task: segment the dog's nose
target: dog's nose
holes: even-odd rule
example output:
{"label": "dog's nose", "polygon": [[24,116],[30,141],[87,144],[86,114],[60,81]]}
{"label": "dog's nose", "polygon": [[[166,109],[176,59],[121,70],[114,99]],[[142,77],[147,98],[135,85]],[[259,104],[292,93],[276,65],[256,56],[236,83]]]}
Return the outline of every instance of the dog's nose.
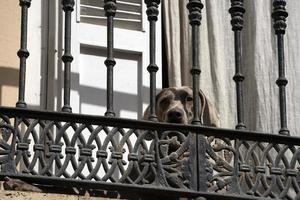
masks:
{"label": "dog's nose", "polygon": [[183,115],[182,111],[178,110],[170,110],[167,115],[168,119],[168,122],[173,123],[181,123],[182,121]]}

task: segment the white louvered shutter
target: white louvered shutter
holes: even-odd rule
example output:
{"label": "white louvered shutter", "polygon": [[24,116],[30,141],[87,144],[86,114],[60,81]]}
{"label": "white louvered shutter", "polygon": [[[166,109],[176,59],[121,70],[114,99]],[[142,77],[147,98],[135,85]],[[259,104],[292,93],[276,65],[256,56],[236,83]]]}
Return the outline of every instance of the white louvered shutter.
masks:
{"label": "white louvered shutter", "polygon": [[[117,0],[117,12],[115,18],[115,26],[117,27],[136,30],[142,30],[142,10],[143,3],[142,5],[142,0]],[[106,21],[105,12],[103,7],[104,5],[104,0],[80,0],[80,21],[86,23],[105,25]]]}

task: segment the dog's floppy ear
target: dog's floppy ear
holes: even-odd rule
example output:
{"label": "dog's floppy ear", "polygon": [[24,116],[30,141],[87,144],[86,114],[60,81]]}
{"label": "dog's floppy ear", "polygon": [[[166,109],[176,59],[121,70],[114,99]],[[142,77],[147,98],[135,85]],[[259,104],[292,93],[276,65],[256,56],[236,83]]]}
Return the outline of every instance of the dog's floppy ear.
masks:
{"label": "dog's floppy ear", "polygon": [[142,119],[144,120],[148,120],[149,119],[150,111],[150,106],[148,105],[143,114],[143,118]]}
{"label": "dog's floppy ear", "polygon": [[[143,118],[141,119],[145,120],[149,120],[150,112],[150,105],[148,105],[143,114]],[[165,88],[161,90],[156,96],[156,101],[155,101],[157,105],[157,102],[158,100],[165,91],[169,89],[167,88]],[[156,105],[154,106],[156,107]]]}
{"label": "dog's floppy ear", "polygon": [[200,119],[202,120],[202,124],[208,126],[219,127],[220,125],[220,119],[219,114],[216,109],[213,105],[206,97],[202,91],[200,89],[199,94],[200,99],[201,103],[200,114]]}

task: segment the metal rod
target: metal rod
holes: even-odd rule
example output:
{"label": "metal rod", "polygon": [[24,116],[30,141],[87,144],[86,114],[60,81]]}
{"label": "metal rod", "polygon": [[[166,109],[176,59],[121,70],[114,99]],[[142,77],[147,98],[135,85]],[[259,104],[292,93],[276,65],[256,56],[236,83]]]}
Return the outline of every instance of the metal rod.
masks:
{"label": "metal rod", "polygon": [[149,108],[150,106],[150,111],[149,120],[153,121],[157,121],[157,117],[155,111],[155,107],[156,101],[155,103],[156,89],[156,72],[158,71],[158,67],[156,64],[156,22],[158,18],[159,10],[158,12],[158,7],[160,3],[160,0],[145,0],[145,2],[147,6],[147,11],[146,11],[148,18],[150,29],[150,37],[149,35],[150,41],[149,45],[150,51],[150,63],[147,68],[147,69],[150,74],[150,103]]}
{"label": "metal rod", "polygon": [[27,49],[27,43],[28,15],[28,8],[29,8],[31,4],[31,0],[20,0],[19,3],[21,7],[21,37],[20,48],[17,54],[20,59],[19,83],[18,103],[17,101],[16,106],[17,107],[22,108],[26,108],[27,106],[25,100],[25,91],[26,71],[26,60],[29,56],[29,53]]}
{"label": "metal rod", "polygon": [[[201,124],[200,112],[201,105],[199,97],[199,80],[201,72],[199,61],[199,28],[201,24],[201,18],[202,20],[201,11],[203,5],[200,0],[189,0],[187,7],[189,11],[189,16],[190,24],[192,28],[192,42],[191,40],[192,48],[192,67],[191,72],[193,84],[193,119],[192,124],[197,125]],[[191,136],[190,145],[190,149],[191,169],[192,174],[191,177],[191,188],[195,190],[202,191],[207,191],[207,177],[208,173],[206,170],[208,165],[206,157],[206,139],[201,135],[194,133]]]}
{"label": "metal rod", "polygon": [[114,15],[115,17],[117,7],[116,6],[116,0],[105,0],[105,4],[104,6],[105,12],[107,19],[107,59],[105,60],[105,64],[107,68],[107,110],[105,114],[105,116],[112,117],[116,116],[115,115],[113,104],[113,67],[114,67],[116,63],[114,59]]}
{"label": "metal rod", "polygon": [[[242,71],[242,32],[244,20],[243,21],[243,16],[245,12],[244,6],[243,4],[243,0],[231,0],[231,7],[228,12],[230,13],[232,18],[231,20],[232,30],[234,33],[234,40],[235,62],[235,74],[233,78],[236,84],[236,91],[237,113],[237,124],[235,128],[240,130],[242,129],[246,129],[244,122],[244,113],[243,90],[243,85],[244,77]],[[234,157],[234,161],[233,180],[229,190],[233,193],[239,193],[240,189],[238,182],[239,174],[239,151],[236,151]],[[235,140],[235,148],[239,148],[241,143],[239,140]]]}
{"label": "metal rod", "polygon": [[243,27],[244,20],[243,19],[243,15],[245,12],[245,10],[243,6],[243,0],[231,0],[231,8],[229,9],[229,13],[230,13],[232,18],[231,21],[232,29],[234,32],[234,38],[235,60],[235,74],[233,78],[236,84],[237,116],[237,122],[236,129],[245,129],[246,127],[244,123],[244,112],[243,91],[243,86],[242,82],[244,81],[244,77],[242,73],[242,40],[241,35]]}
{"label": "metal rod", "polygon": [[[148,17],[150,33],[149,36],[149,48],[150,56],[149,54],[150,63],[147,68],[147,69],[150,74],[150,106],[149,104],[150,111],[149,118],[147,118],[151,121],[157,122],[157,117],[155,112],[156,98],[156,73],[159,69],[157,65],[156,64],[156,23],[158,19],[158,16],[159,12],[158,7],[160,3],[160,0],[145,0],[145,4],[147,5],[147,10],[146,12]],[[157,173],[155,181],[157,185],[164,187],[168,185],[164,172],[161,159],[160,160],[159,153],[159,147],[160,149],[159,143],[159,139],[160,139],[158,134],[155,130],[154,134],[155,146],[155,156],[157,167],[156,165],[157,171]]]}
{"label": "metal rod", "polygon": [[71,21],[72,13],[74,9],[74,4],[75,4],[74,0],[62,0],[63,11],[65,12],[65,27],[64,46],[65,50],[64,51],[64,55],[62,56],[62,60],[64,63],[64,105],[62,109],[63,112],[72,112],[72,109],[70,105],[70,100],[71,80],[71,62],[73,61],[73,57],[71,54]]}
{"label": "metal rod", "polygon": [[190,70],[193,80],[192,79],[193,89],[193,97],[194,99],[193,104],[194,102],[193,109],[194,116],[192,123],[195,124],[200,124],[201,122],[200,115],[199,111],[201,106],[200,104],[199,93],[199,81],[201,70],[199,64],[199,27],[201,23],[202,16],[201,15],[201,10],[203,7],[203,5],[200,0],[189,0],[187,7],[189,11],[189,16],[190,24],[192,28],[192,43],[191,41],[192,47],[192,67],[191,72]]}
{"label": "metal rod", "polygon": [[198,57],[199,49],[199,26],[192,26],[192,67],[191,72],[192,76],[193,92],[193,100],[194,98],[193,105],[193,110],[194,116],[193,114],[193,119],[192,123],[195,124],[201,124],[200,113],[201,103],[199,97],[199,82],[201,71],[199,64],[199,55]]}
{"label": "metal rod", "polygon": [[273,3],[273,10],[272,17],[274,21],[273,28],[274,26],[275,33],[277,37],[278,62],[278,66],[279,76],[276,82],[279,88],[280,117],[281,127],[279,131],[279,134],[286,135],[290,135],[290,133],[287,127],[287,121],[286,100],[286,86],[288,83],[288,81],[285,76],[285,70],[284,49],[284,36],[287,25],[286,24],[286,19],[288,16],[288,14],[285,9],[286,3],[284,0],[274,0]]}

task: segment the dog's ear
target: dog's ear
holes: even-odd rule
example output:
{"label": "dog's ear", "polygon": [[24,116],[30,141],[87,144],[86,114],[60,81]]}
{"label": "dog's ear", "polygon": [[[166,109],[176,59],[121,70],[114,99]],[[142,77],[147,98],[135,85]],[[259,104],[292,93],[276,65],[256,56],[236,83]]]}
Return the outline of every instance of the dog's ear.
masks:
{"label": "dog's ear", "polygon": [[[149,120],[150,112],[150,105],[148,105],[143,114],[143,118],[141,119],[145,120]],[[167,90],[169,89],[167,88],[163,88],[156,96],[156,100],[155,101],[157,105],[157,102],[163,93]],[[157,116],[158,118],[160,117],[158,116]],[[156,104],[155,107],[156,109]]]}
{"label": "dog's ear", "polygon": [[200,89],[199,94],[200,99],[201,103],[200,114],[200,119],[202,120],[202,124],[208,126],[219,127],[220,125],[220,119],[219,114],[216,109],[213,105],[206,97],[202,91]]}
{"label": "dog's ear", "polygon": [[149,119],[150,111],[150,106],[148,105],[143,114],[143,118],[142,119],[144,120],[148,120]]}

